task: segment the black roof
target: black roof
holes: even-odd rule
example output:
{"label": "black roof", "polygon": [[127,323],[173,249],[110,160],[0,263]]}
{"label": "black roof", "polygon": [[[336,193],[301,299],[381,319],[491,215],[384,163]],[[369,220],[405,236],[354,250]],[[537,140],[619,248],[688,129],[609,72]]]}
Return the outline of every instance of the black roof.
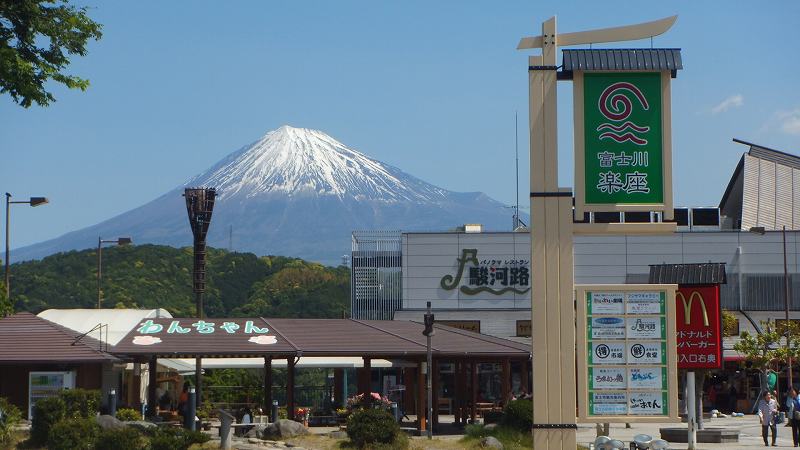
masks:
{"label": "black roof", "polygon": [[675,71],[683,69],[681,54],[681,50],[676,48],[660,49],[562,49],[563,72],[571,72],[575,70],[584,71],[591,70],[595,71],[646,70],[664,70]]}
{"label": "black roof", "polygon": [[716,284],[726,284],[725,263],[713,263],[680,264],[664,264],[650,265],[649,284],[655,284],[703,285]]}

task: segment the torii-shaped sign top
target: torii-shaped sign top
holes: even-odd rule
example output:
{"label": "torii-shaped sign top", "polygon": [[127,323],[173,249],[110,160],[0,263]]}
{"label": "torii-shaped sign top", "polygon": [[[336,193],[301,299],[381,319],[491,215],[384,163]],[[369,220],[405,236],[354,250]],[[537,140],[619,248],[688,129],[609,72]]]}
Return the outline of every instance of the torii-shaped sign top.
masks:
{"label": "torii-shaped sign top", "polygon": [[[644,39],[662,34],[669,30],[677,19],[677,15],[649,22],[632,25],[586,31],[558,34],[556,36],[556,43],[560,46],[565,46],[609,42],[614,42]],[[537,48],[542,48],[546,44],[553,44],[554,42],[545,42],[541,36],[522,38],[517,46],[517,50]]]}

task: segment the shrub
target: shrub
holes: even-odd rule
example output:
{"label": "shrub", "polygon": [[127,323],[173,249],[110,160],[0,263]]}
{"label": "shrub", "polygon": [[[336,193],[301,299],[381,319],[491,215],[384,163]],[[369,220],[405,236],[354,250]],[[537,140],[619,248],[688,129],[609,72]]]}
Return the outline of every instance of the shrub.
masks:
{"label": "shrub", "polygon": [[64,400],[59,396],[40,399],[33,407],[33,416],[31,424],[30,441],[33,445],[42,446],[47,442],[51,428],[57,423],[66,417],[66,406]]}
{"label": "shrub", "polygon": [[382,409],[363,409],[356,410],[347,418],[347,434],[353,444],[360,448],[373,444],[391,444],[397,439],[400,432],[399,426],[392,415],[388,412]]}
{"label": "shrub", "polygon": [[101,430],[95,448],[97,450],[146,450],[150,447],[148,441],[137,429],[130,427],[124,427],[120,428]]}
{"label": "shrub", "polygon": [[141,414],[136,410],[132,408],[119,408],[116,413],[116,418],[121,421],[135,421],[142,420]]}
{"label": "shrub", "polygon": [[80,418],[69,418],[60,421],[51,427],[47,442],[47,446],[49,450],[89,450],[94,449],[96,443],[101,429],[94,419]]}
{"label": "shrub", "polygon": [[0,447],[11,443],[14,436],[13,428],[20,422],[22,417],[21,412],[16,406],[7,401],[7,399],[0,397]]}
{"label": "shrub", "polygon": [[533,416],[532,405],[532,401],[524,399],[510,401],[503,410],[502,424],[511,428],[522,431],[529,432],[532,428]]}
{"label": "shrub", "polygon": [[100,409],[101,398],[100,391],[96,390],[74,389],[60,391],[59,396],[64,400],[66,407],[66,413],[68,417],[75,418],[87,418],[94,417],[99,413]]}
{"label": "shrub", "polygon": [[202,444],[210,440],[210,436],[200,431],[192,431],[179,428],[157,428],[152,433],[150,440],[150,450],[187,450],[192,444]]}

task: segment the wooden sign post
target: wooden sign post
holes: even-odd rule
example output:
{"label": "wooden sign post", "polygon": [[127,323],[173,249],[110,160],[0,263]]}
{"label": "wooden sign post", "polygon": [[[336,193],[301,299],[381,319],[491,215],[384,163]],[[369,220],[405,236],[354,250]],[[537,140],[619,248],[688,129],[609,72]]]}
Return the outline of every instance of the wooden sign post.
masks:
{"label": "wooden sign post", "polygon": [[535,268],[532,275],[533,375],[534,416],[533,421],[534,447],[538,449],[571,450],[576,449],[576,401],[575,334],[572,191],[558,187],[557,134],[557,52],[558,46],[642,39],[658,35],[668,30],[677,18],[673,17],[653,22],[624,27],[572,33],[558,34],[556,30],[556,20],[554,16],[542,24],[542,35],[521,40],[517,49],[541,48],[541,56],[529,56],[530,160],[531,241],[532,249],[531,267]]}

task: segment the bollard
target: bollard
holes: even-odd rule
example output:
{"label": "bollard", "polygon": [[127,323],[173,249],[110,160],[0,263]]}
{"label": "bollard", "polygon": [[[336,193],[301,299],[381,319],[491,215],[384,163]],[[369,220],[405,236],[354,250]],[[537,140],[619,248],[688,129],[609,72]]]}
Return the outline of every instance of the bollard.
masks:
{"label": "bollard", "polygon": [[235,418],[231,414],[221,409],[218,412],[218,416],[220,420],[221,424],[220,429],[220,448],[224,450],[228,450],[232,448],[232,433],[231,426]]}
{"label": "bollard", "polygon": [[392,415],[395,419],[395,421],[399,423],[400,419],[399,410],[397,402],[391,402],[391,407],[390,405]]}
{"label": "bollard", "polygon": [[272,404],[270,419],[272,423],[274,423],[278,421],[279,416],[279,412],[278,401],[273,399]]}
{"label": "bollard", "polygon": [[196,391],[194,387],[190,387],[188,391],[188,400],[186,408],[186,413],[184,417],[184,428],[192,431],[196,430],[196,423],[195,419],[196,415]]}
{"label": "bollard", "polygon": [[108,398],[108,414],[115,417],[117,408],[116,389],[112,389],[109,391]]}

